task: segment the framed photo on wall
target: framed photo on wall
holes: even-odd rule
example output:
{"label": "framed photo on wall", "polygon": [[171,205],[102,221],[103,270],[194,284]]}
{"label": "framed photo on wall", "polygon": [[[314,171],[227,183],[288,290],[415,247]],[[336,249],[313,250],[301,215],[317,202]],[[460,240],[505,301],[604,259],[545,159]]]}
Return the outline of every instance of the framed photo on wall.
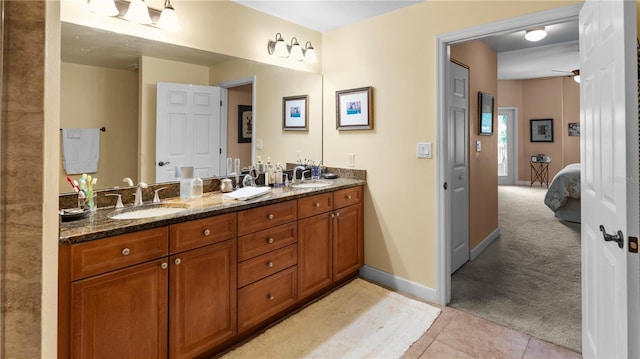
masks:
{"label": "framed photo on wall", "polygon": [[250,143],[252,140],[252,106],[248,105],[238,105],[238,143]]}
{"label": "framed photo on wall", "polygon": [[283,97],[283,130],[298,130],[303,131],[308,130],[308,113],[307,111],[308,95],[299,96]]}
{"label": "framed photo on wall", "polygon": [[479,91],[478,94],[478,135],[493,135],[494,102],[494,98],[492,95]]}
{"label": "framed photo on wall", "polygon": [[372,86],[346,90],[336,91],[336,130],[342,130],[373,129],[373,101]]}
{"label": "framed photo on wall", "polygon": [[530,119],[530,142],[554,142],[553,125],[553,119]]}
{"label": "framed photo on wall", "polygon": [[568,136],[580,136],[580,123],[573,122],[575,123],[569,123],[568,126]]}

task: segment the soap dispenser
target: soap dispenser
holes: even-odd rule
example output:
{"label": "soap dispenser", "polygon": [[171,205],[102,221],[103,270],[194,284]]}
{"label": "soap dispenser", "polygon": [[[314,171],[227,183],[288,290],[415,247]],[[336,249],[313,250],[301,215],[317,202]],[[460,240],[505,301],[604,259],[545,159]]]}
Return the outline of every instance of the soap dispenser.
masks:
{"label": "soap dispenser", "polygon": [[203,181],[200,179],[199,174],[196,173],[196,177],[192,180],[191,185],[191,192],[192,190],[191,197],[194,198],[201,198],[203,194]]}

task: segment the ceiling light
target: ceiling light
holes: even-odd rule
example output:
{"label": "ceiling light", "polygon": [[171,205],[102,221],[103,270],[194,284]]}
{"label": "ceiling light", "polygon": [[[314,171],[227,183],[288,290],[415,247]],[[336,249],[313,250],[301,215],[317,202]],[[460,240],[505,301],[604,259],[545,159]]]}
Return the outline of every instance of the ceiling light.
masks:
{"label": "ceiling light", "polygon": [[180,31],[180,24],[177,16],[175,11],[170,2],[170,0],[165,0],[164,4],[164,8],[161,13],[156,27],[169,31]]}
{"label": "ceiling light", "polygon": [[309,63],[316,63],[318,62],[317,58],[316,53],[310,41],[306,41],[308,42],[305,45],[305,51],[304,62]]}
{"label": "ceiling light", "polygon": [[144,0],[132,0],[130,4],[127,12],[124,17],[126,20],[134,22],[141,24],[151,24],[152,22],[149,14],[149,10]]}
{"label": "ceiling light", "polygon": [[116,16],[120,14],[113,0],[90,0],[88,4],[89,10],[94,13],[105,16]]}
{"label": "ceiling light", "polygon": [[580,70],[578,69],[572,71],[573,75],[573,80],[578,83],[580,83]]}
{"label": "ceiling light", "polygon": [[541,40],[545,37],[546,37],[547,33],[544,27],[540,28],[533,29],[527,30],[526,31],[525,37],[528,41],[535,42]]}
{"label": "ceiling light", "polygon": [[302,49],[297,40],[294,36],[291,41],[290,58],[291,59],[295,61],[301,61],[304,59],[304,55]]}

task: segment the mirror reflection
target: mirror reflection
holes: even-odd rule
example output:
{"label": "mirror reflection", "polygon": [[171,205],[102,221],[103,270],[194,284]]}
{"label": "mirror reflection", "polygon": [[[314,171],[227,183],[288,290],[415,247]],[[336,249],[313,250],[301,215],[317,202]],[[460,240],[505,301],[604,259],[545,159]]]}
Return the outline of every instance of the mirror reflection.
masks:
{"label": "mirror reflection", "polygon": [[[259,155],[265,162],[268,156],[272,162],[295,162],[299,159],[321,160],[322,134],[322,75],[288,69],[247,60],[134,37],[63,22],[62,26],[61,81],[61,128],[105,129],[97,135],[100,140],[98,170],[90,175],[98,179],[95,189],[126,186],[122,179],[129,176],[135,182],[157,183],[156,172],[161,159],[156,158],[156,147],[168,145],[156,136],[158,82],[191,85],[220,87],[224,105],[219,124],[214,127],[219,138],[218,152],[219,161],[212,166],[210,175],[226,175],[226,157],[240,158],[243,167],[252,164]],[[309,131],[283,131],[283,97],[308,95]],[[242,111],[251,110],[252,127],[249,139],[237,129],[242,122]],[[62,147],[59,185],[60,193],[72,192],[72,188],[67,181]],[[178,165],[193,165],[188,163],[173,163],[169,160],[168,168],[172,170]],[[198,131],[195,131],[193,144],[198,144]],[[69,174],[73,178],[78,178],[81,174]],[[61,130],[61,144],[65,140]]]}

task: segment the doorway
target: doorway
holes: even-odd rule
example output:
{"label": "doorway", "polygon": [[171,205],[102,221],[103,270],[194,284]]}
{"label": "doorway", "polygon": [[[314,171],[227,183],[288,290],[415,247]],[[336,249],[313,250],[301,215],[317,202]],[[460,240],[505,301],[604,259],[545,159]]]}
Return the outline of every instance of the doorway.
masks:
{"label": "doorway", "polygon": [[[449,64],[449,45],[506,32],[513,32],[535,26],[577,18],[582,5],[578,4],[551,10],[485,25],[462,31],[437,36],[437,57],[438,89],[437,94],[448,94],[450,85],[448,81],[450,71]],[[450,271],[452,259],[452,220],[449,216],[453,198],[451,191],[438,191],[437,246],[438,263],[437,288],[437,299],[440,304],[445,305],[451,300],[451,275]],[[452,177],[450,158],[450,146],[449,139],[451,135],[447,123],[447,115],[450,104],[446,96],[440,95],[437,100],[438,128],[438,141],[445,150],[438,162],[438,171],[444,183],[448,182]]]}
{"label": "doorway", "polygon": [[498,107],[497,126],[498,154],[498,185],[514,185],[517,181],[517,177],[516,169],[518,168],[516,151],[517,147],[517,135],[518,131],[517,124],[517,108]]}
{"label": "doorway", "polygon": [[[251,165],[255,155],[255,135],[257,115],[255,105],[255,97],[256,89],[255,76],[254,76],[223,82],[217,85],[223,89],[221,98],[223,103],[223,124],[224,130],[227,135],[223,136],[222,149],[223,158],[240,158],[240,169]],[[247,116],[246,111],[250,111],[250,115],[249,128],[242,131],[242,122]],[[221,173],[227,173],[226,165],[226,161],[222,161],[224,169],[221,169]],[[251,136],[249,140],[243,139],[247,134]],[[245,113],[243,117],[243,110]]]}

